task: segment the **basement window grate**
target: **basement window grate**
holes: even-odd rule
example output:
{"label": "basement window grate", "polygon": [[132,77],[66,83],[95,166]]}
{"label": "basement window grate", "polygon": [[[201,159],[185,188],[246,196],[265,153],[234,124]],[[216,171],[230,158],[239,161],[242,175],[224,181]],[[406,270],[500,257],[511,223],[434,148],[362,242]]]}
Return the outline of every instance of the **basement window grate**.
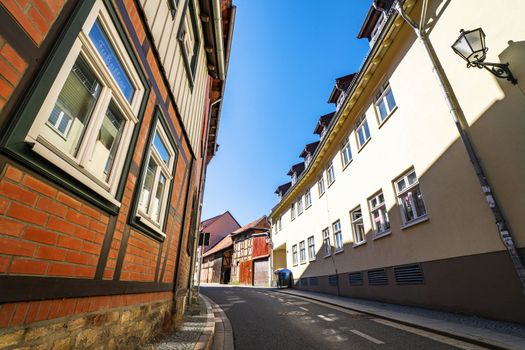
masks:
{"label": "basement window grate", "polygon": [[328,280],[329,286],[337,286],[338,282],[338,276],[336,275],[330,275],[329,277],[328,275]]}
{"label": "basement window grate", "polygon": [[303,286],[308,286],[308,279],[306,278],[301,278],[300,281],[300,285]]}
{"label": "basement window grate", "polygon": [[349,273],[349,281],[350,285],[356,286],[363,285],[363,281],[362,274],[361,272],[356,272],[354,273]]}
{"label": "basement window grate", "polygon": [[394,267],[394,273],[397,284],[403,284],[407,285],[414,284],[424,284],[424,279],[423,272],[419,264],[414,264],[412,265],[402,266],[398,267]]}
{"label": "basement window grate", "polygon": [[309,280],[309,284],[312,286],[317,286],[318,284],[318,277],[310,277]]}
{"label": "basement window grate", "polygon": [[368,271],[368,284],[371,285],[387,285],[388,281],[385,269],[374,269],[376,270],[372,270]]}

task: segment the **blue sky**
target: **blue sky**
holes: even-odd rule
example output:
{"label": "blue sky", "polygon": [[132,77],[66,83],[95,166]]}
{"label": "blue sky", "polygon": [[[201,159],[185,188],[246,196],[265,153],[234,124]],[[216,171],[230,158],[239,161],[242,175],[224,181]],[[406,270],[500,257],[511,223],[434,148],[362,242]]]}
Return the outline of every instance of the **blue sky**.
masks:
{"label": "blue sky", "polygon": [[319,140],[312,132],[320,115],[334,111],[334,106],[326,102],[335,82],[335,78],[354,72],[358,69],[368,49],[368,41],[355,39],[370,6],[372,0],[234,0],[237,10],[237,14],[227,81],[218,136],[219,150],[208,168],[202,215],[203,220],[229,210],[242,226],[269,212],[278,201],[274,192],[277,186],[289,181],[286,174],[292,165],[302,160],[299,155],[305,144]]}

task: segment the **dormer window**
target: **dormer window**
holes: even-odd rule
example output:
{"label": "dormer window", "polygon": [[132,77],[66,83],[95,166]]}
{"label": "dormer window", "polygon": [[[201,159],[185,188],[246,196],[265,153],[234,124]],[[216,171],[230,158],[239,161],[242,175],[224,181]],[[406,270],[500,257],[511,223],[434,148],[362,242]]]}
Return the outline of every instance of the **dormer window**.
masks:
{"label": "dormer window", "polygon": [[336,105],[336,110],[340,110],[339,109],[342,105],[346,97],[346,91],[341,89],[341,92],[337,100]]}
{"label": "dormer window", "polygon": [[326,126],[325,128],[324,126],[323,128],[320,135],[320,139],[322,140],[326,134],[327,130]]}
{"label": "dormer window", "polygon": [[312,155],[309,153],[308,152],[305,158],[305,167],[309,167],[308,166],[310,163],[312,159]]}
{"label": "dormer window", "polygon": [[370,35],[369,40],[370,47],[372,47],[382,30],[386,21],[386,19],[385,12],[381,12],[380,16],[375,26]]}
{"label": "dormer window", "polygon": [[297,173],[294,172],[292,175],[291,181],[292,185],[292,186],[295,185],[296,181],[297,183]]}

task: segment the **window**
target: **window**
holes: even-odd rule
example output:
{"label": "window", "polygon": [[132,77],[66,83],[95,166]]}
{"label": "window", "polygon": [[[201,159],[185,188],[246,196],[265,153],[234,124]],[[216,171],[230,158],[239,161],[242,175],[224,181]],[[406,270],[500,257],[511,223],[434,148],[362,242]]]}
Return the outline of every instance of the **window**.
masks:
{"label": "window", "polygon": [[175,17],[176,12],[178,5],[179,0],[168,0],[168,5],[170,9],[170,11],[172,18]]}
{"label": "window", "polygon": [[334,234],[335,247],[335,251],[336,253],[342,251],[343,251],[343,243],[341,227],[339,219],[338,221],[334,222],[332,226]]}
{"label": "window", "polygon": [[309,153],[307,153],[305,159],[305,167],[309,167],[308,166],[310,163],[312,159],[312,155]]}
{"label": "window", "polygon": [[396,102],[393,95],[391,88],[387,81],[379,90],[376,95],[376,104],[375,102],[377,112],[381,123],[389,116],[396,107]]}
{"label": "window", "polygon": [[298,258],[297,245],[293,245],[292,248],[292,256],[293,264],[294,266],[298,265]]}
{"label": "window", "polygon": [[310,189],[308,189],[304,196],[305,204],[305,208],[307,209],[312,205],[311,194]]}
{"label": "window", "polygon": [[370,133],[366,117],[366,115],[362,115],[361,117],[357,119],[355,126],[355,130],[357,139],[357,141],[359,148],[362,148],[370,138]]}
{"label": "window", "polygon": [[282,229],[282,220],[281,222],[282,217],[279,217],[278,220],[277,224],[278,230],[279,231],[283,230]]}
{"label": "window", "polygon": [[413,169],[394,182],[402,217],[404,224],[410,223],[412,221],[417,219],[426,217],[426,210],[422,194],[419,187],[418,179],[414,170]]}
{"label": "window", "polygon": [[334,173],[333,163],[331,162],[326,172],[327,172],[327,177],[328,185],[330,186],[335,180],[335,171]]}
{"label": "window", "polygon": [[291,208],[291,220],[293,221],[296,217],[296,213],[295,208],[296,204],[294,203],[292,203]]}
{"label": "window", "polygon": [[357,208],[350,213],[351,219],[352,228],[354,239],[354,244],[358,244],[366,242],[365,237],[365,232],[363,222],[362,213],[360,207]]}
{"label": "window", "polygon": [[301,241],[299,245],[300,251],[300,260],[301,264],[307,263],[306,262],[306,253],[305,240]]}
{"label": "window", "polygon": [[52,63],[53,67],[60,62],[61,66],[57,68],[57,75],[50,87],[39,87],[39,93],[45,92],[45,97],[34,118],[24,140],[35,152],[52,163],[59,169],[85,185],[114,205],[118,205],[117,192],[138,117],[145,90],[145,86],[105,6],[99,1],[94,6],[89,16],[65,57]]}
{"label": "window", "polygon": [[302,195],[297,202],[297,211],[298,215],[301,215],[303,212],[303,204]]}
{"label": "window", "polygon": [[342,144],[341,149],[341,155],[342,165],[344,169],[348,164],[349,164],[352,159],[352,157],[349,139],[350,138],[346,138]]}
{"label": "window", "polygon": [[322,231],[323,235],[323,240],[325,248],[325,257],[327,257],[331,255],[331,248],[330,235],[329,228],[326,228]]}
{"label": "window", "polygon": [[325,189],[324,178],[322,175],[321,177],[318,181],[318,185],[319,197],[320,197],[325,193]]}
{"label": "window", "polygon": [[194,0],[189,0],[182,20],[178,35],[178,39],[188,76],[191,84],[193,85],[198,59],[198,55],[201,43],[198,28]]}
{"label": "window", "polygon": [[313,261],[316,259],[315,244],[314,240],[314,236],[312,236],[308,238],[308,245],[309,261]]}
{"label": "window", "polygon": [[292,174],[291,181],[292,186],[296,184],[297,180],[297,173],[295,172]]}
{"label": "window", "polygon": [[147,155],[145,158],[145,168],[141,184],[141,189],[138,204],[137,215],[140,221],[158,231],[163,235],[162,230],[165,215],[169,205],[168,200],[168,196],[172,181],[176,155],[175,149],[167,135],[166,130],[159,118],[157,122],[152,135]]}
{"label": "window", "polygon": [[373,227],[375,231],[375,235],[378,236],[384,233],[389,232],[390,228],[390,224],[384,200],[383,192],[381,192],[369,199],[369,204]]}

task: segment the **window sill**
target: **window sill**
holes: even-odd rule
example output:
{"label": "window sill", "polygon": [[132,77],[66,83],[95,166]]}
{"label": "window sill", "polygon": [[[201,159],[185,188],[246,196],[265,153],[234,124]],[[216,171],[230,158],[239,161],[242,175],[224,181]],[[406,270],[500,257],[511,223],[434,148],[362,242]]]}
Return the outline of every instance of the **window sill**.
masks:
{"label": "window sill", "polygon": [[312,259],[311,260],[310,258],[309,263],[315,262],[317,260],[314,258]]}
{"label": "window sill", "polygon": [[322,193],[319,195],[319,199],[320,198],[324,195],[326,191]]}
{"label": "window sill", "polygon": [[328,184],[327,188],[329,188],[335,183],[335,179],[330,183]]}
{"label": "window sill", "polygon": [[429,219],[428,215],[424,215],[424,216],[412,220],[408,222],[401,226],[401,229],[404,230],[421,223],[428,221]]}
{"label": "window sill", "polygon": [[352,247],[355,248],[365,245],[367,242],[365,239],[364,241],[357,243],[353,243]]}
{"label": "window sill", "polygon": [[164,238],[166,235],[159,227],[151,222],[148,218],[144,216],[139,213],[138,212],[136,218],[137,216],[138,221],[156,232]]}
{"label": "window sill", "polygon": [[324,255],[324,258],[328,258],[332,256],[331,252],[330,254]]}
{"label": "window sill", "polygon": [[341,253],[345,251],[344,250],[343,248],[336,250],[334,254],[336,255]]}
{"label": "window sill", "polygon": [[[398,110],[397,104],[384,119],[379,123],[378,124],[378,129],[380,129],[392,115]],[[380,120],[380,118],[378,115],[378,119]]]}
{"label": "window sill", "polygon": [[305,206],[305,210],[306,210],[312,206],[312,204],[308,205],[306,208]]}
{"label": "window sill", "polygon": [[358,148],[358,153],[360,153],[363,148],[370,142],[371,138],[370,136],[365,142],[364,144],[359,147]]}
{"label": "window sill", "polygon": [[373,238],[373,240],[375,240],[391,235],[392,233],[391,229],[388,229],[388,230],[378,233],[375,234]]}
{"label": "window sill", "polygon": [[343,171],[352,163],[353,159],[349,159],[351,160],[345,165],[343,163],[343,166],[342,171]]}
{"label": "window sill", "polygon": [[304,261],[299,264],[304,265],[306,264],[306,261]]}

